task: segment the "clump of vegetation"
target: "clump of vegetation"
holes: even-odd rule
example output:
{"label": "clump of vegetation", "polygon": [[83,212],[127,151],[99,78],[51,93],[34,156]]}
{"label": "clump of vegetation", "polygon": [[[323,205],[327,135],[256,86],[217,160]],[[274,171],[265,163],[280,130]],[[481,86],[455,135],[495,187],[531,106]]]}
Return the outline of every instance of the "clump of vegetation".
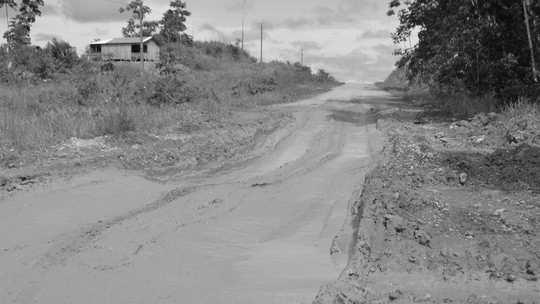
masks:
{"label": "clump of vegetation", "polygon": [[531,102],[530,100],[524,99],[520,99],[518,102],[509,104],[503,108],[501,120],[503,123],[506,135],[508,141],[520,143],[525,142],[531,145],[540,146],[540,104]]}

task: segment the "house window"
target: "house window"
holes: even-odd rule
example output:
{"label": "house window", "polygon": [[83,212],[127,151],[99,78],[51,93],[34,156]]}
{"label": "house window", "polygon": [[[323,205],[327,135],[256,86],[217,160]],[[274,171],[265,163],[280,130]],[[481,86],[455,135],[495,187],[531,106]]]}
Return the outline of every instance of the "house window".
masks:
{"label": "house window", "polygon": [[91,52],[94,53],[101,53],[102,51],[102,46],[100,45],[91,45]]}
{"label": "house window", "polygon": [[[140,44],[132,44],[131,47],[131,52],[134,53],[140,53]],[[148,51],[148,46],[146,45],[144,45],[143,48],[144,53],[147,53]]]}

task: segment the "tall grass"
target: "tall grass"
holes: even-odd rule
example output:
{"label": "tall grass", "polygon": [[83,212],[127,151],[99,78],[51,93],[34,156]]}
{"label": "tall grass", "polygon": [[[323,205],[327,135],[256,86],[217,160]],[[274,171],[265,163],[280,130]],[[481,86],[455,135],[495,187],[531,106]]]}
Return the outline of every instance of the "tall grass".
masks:
{"label": "tall grass", "polygon": [[128,132],[157,133],[170,131],[183,124],[197,124],[218,119],[235,107],[245,107],[289,101],[302,94],[307,94],[322,85],[335,85],[328,79],[318,79],[307,67],[276,62],[259,65],[247,54],[234,47],[218,43],[196,43],[196,47],[179,46],[180,50],[174,50],[165,75],[159,75],[159,69],[148,70],[141,77],[137,64],[122,63],[117,65],[114,73],[100,73],[98,65],[84,64],[45,82],[41,80],[27,81],[0,86],[0,150],[7,149],[39,151],[45,150],[72,137],[87,139],[104,135],[118,135]]}
{"label": "tall grass", "polygon": [[540,145],[540,104],[531,102],[527,99],[522,98],[517,102],[505,106],[502,112],[503,118],[501,120],[507,132],[513,132],[517,131],[526,134],[527,140],[530,144]]}
{"label": "tall grass", "polygon": [[64,99],[60,93],[56,103],[40,103],[39,98],[34,94],[23,93],[19,91],[9,95],[7,100],[3,98],[0,102],[0,143],[4,146],[8,146],[17,150],[44,150],[71,137],[90,138],[111,134],[116,135],[132,131],[151,132],[157,132],[186,119],[187,112],[185,108],[177,106],[168,106],[158,107],[145,104],[132,103],[128,104],[103,102],[89,106],[82,106]]}

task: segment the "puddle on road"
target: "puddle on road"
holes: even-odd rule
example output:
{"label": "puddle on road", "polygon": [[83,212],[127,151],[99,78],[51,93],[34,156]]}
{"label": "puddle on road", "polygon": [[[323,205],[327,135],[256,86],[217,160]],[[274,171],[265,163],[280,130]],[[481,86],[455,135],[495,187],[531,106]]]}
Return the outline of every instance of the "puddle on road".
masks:
{"label": "puddle on road", "polygon": [[332,113],[328,115],[328,118],[337,121],[355,124],[359,126],[364,126],[376,123],[378,118],[377,112],[375,111],[368,113],[357,112],[353,111],[339,110],[331,110]]}

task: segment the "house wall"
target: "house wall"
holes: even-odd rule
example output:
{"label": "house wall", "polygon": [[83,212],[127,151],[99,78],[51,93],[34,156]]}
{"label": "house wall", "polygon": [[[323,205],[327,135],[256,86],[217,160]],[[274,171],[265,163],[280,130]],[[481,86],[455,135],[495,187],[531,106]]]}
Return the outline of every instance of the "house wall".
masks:
{"label": "house wall", "polygon": [[[102,54],[103,59],[120,60],[124,60],[129,61],[134,60],[138,60],[139,56],[139,53],[131,53],[131,44],[120,44],[118,45],[103,45],[101,54]],[[147,46],[147,53],[145,53],[145,60],[152,61],[158,61],[160,58],[160,48],[154,41],[150,41],[144,44]]]}
{"label": "house wall", "polygon": [[104,59],[121,60],[127,60],[127,61],[131,60],[131,45],[127,44],[129,45],[103,45],[102,48],[102,56]]}
{"label": "house wall", "polygon": [[158,45],[153,41],[152,40],[147,43],[146,43],[148,50],[148,51],[145,55],[146,60],[153,61],[158,61],[160,58],[160,49]]}

